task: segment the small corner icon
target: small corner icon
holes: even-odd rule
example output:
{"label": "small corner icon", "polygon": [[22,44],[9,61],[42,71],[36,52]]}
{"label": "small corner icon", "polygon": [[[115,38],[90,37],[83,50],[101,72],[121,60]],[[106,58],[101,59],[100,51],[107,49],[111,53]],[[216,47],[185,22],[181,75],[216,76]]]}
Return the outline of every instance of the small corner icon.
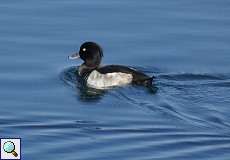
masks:
{"label": "small corner icon", "polygon": [[0,139],[1,141],[0,140],[1,149],[0,160],[21,160],[21,139],[19,138],[2,138]]}

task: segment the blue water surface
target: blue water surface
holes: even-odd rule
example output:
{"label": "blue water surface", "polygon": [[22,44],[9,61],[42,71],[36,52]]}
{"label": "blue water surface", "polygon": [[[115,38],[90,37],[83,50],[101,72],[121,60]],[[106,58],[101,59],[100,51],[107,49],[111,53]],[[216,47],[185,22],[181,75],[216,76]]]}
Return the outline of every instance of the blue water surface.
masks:
{"label": "blue water surface", "polygon": [[[43,1],[31,0],[1,0],[0,5],[0,137],[22,137],[22,154],[23,160],[39,160],[43,159],[56,160],[183,160],[229,160],[230,156],[230,23],[230,0],[197,0],[193,1],[179,0],[118,0],[114,1],[110,0],[47,0]],[[104,49],[103,64],[120,64],[134,67],[150,75],[156,76],[154,84],[158,89],[156,93],[149,93],[144,87],[130,86],[116,88],[99,95],[86,96],[75,80],[75,67],[83,62],[79,61],[68,61],[67,56],[76,51],[83,42],[88,40],[98,42]]]}

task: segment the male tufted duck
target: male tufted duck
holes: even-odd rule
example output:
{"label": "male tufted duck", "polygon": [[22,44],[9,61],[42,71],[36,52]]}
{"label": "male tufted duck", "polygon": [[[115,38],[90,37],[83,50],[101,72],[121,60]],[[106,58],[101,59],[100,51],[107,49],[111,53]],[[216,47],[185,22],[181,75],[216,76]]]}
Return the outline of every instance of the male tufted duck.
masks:
{"label": "male tufted duck", "polygon": [[84,62],[79,68],[78,72],[79,76],[83,78],[86,83],[87,86],[92,88],[99,89],[106,89],[115,86],[120,86],[129,84],[133,84],[142,85],[148,87],[152,86],[152,82],[154,77],[150,77],[147,75],[132,68],[120,65],[111,65],[101,66],[101,62],[103,55],[103,51],[102,49],[97,43],[93,42],[86,42],[81,45],[79,52],[69,56],[69,59],[72,59],[81,58]]}

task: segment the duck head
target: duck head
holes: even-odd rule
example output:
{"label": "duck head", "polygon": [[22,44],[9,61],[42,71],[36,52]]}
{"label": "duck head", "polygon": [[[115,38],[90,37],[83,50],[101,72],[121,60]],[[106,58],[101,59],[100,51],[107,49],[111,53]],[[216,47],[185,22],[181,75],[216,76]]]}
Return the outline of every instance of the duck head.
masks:
{"label": "duck head", "polygon": [[69,59],[76,59],[80,58],[84,61],[83,65],[86,67],[91,68],[91,69],[96,68],[100,65],[103,55],[103,51],[102,49],[97,43],[93,42],[84,42],[80,47],[79,51],[76,53],[70,56],[69,55]]}

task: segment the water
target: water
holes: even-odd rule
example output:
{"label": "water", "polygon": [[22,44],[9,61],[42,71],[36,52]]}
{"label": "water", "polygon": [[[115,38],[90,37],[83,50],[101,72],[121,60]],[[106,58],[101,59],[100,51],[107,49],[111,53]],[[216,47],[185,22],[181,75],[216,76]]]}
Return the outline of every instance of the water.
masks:
{"label": "water", "polygon": [[[0,137],[22,137],[22,155],[24,160],[54,159],[59,160],[100,160],[105,159],[118,160],[182,160],[186,159],[191,160],[203,159],[216,160],[226,160],[230,158],[230,69],[230,18],[229,1],[225,0],[175,1],[167,0],[155,1],[119,0],[115,1],[101,0],[90,1],[86,0],[76,0],[61,1],[9,0],[0,2],[0,123]],[[135,67],[149,75],[153,75],[157,77],[154,84],[158,89],[156,93],[150,93],[143,87],[128,86],[114,89],[97,96],[86,96],[74,81],[73,70],[82,62],[68,61],[67,56],[78,49],[79,45],[87,40],[94,40],[103,46],[105,56],[103,60],[103,64],[121,64]]]}

